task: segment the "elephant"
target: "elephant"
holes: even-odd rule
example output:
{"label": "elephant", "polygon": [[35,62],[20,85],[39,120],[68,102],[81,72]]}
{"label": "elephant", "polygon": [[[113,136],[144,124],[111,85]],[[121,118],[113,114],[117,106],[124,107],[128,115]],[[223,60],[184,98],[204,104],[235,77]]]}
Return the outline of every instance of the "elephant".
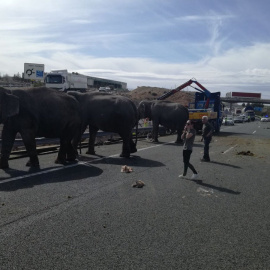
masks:
{"label": "elephant", "polygon": [[59,164],[64,164],[68,161],[76,161],[77,156],[77,152],[72,145],[72,139],[76,137],[80,138],[80,131],[81,121],[79,104],[76,99],[62,92],[44,87],[34,88],[24,90],[20,89],[16,90],[8,90],[0,87],[0,123],[3,123],[1,152],[0,161],[0,168],[4,169],[9,168],[8,162],[10,155],[17,134],[18,132],[21,136],[29,157],[29,161],[25,165],[31,167],[39,167],[39,160],[37,154],[35,137],[60,138],[60,146],[57,158],[55,162]]}
{"label": "elephant", "polygon": [[[111,132],[118,133],[123,140],[121,157],[130,157],[130,153],[134,153],[137,152],[136,145],[132,139],[132,131],[134,126],[138,127],[138,115],[136,106],[131,100],[126,97],[118,95],[99,92],[92,92],[82,93],[74,91],[69,91],[68,94],[74,96],[80,104],[82,116],[82,123],[81,134],[83,134],[89,124],[89,141],[87,154],[95,154],[94,145],[98,129],[107,132]],[[74,146],[79,145],[75,141]]]}
{"label": "elephant", "polygon": [[174,103],[169,101],[159,100],[154,100],[150,101],[148,100],[144,100],[139,103],[138,108],[139,119],[149,118],[150,121],[151,119],[153,124],[152,133],[152,142],[158,142],[158,137],[159,125],[161,125],[168,129],[173,131],[177,131],[177,138],[176,143],[182,143],[181,135],[187,120],[189,119],[189,113],[187,108],[178,103]]}

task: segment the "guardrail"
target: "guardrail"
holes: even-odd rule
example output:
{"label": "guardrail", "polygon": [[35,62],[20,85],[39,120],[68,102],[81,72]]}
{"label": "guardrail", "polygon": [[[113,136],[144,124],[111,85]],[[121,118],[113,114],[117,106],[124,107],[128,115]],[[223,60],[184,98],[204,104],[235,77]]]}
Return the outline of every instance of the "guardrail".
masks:
{"label": "guardrail", "polygon": [[[43,138],[36,138],[36,144],[38,148],[38,146],[51,145],[59,145],[60,143],[60,139],[58,138],[47,138],[41,137]],[[120,138],[118,134],[117,133],[109,132],[98,131],[97,136],[97,138],[104,137],[110,137],[112,140],[114,136],[115,137]],[[144,134],[151,132],[152,128],[152,127],[143,127],[139,128],[138,129],[138,133],[139,135]],[[13,147],[19,147],[24,146],[23,140],[21,139],[15,139],[15,141]],[[162,135],[164,135],[166,133],[166,129],[164,127],[160,127],[159,129],[159,133]],[[89,137],[89,132],[85,132],[82,137],[82,139],[85,139]],[[133,129],[133,137],[135,137],[136,129]],[[2,143],[2,139],[0,139],[0,146]]]}

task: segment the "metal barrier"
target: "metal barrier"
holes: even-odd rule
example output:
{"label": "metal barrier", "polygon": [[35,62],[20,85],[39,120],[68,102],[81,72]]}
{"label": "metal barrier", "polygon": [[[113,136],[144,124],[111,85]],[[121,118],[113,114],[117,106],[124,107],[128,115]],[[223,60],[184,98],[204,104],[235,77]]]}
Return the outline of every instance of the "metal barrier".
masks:
{"label": "metal barrier", "polygon": [[[40,138],[36,138],[36,142],[37,146],[46,145],[59,145],[60,143],[60,139],[58,138],[46,138],[42,137]],[[118,137],[120,136],[116,133],[108,132],[98,131],[97,135],[97,139],[99,137]],[[149,132],[147,133],[151,132],[152,128],[150,127],[146,127],[144,128],[139,128],[138,131],[139,134]],[[16,139],[13,146],[16,147],[24,146],[22,139]],[[82,137],[82,139],[85,139],[89,137],[89,132],[85,132]],[[136,129],[133,129],[132,134],[136,133]],[[160,130],[162,133],[163,128],[161,126]],[[0,146],[2,143],[2,139],[0,139]]]}

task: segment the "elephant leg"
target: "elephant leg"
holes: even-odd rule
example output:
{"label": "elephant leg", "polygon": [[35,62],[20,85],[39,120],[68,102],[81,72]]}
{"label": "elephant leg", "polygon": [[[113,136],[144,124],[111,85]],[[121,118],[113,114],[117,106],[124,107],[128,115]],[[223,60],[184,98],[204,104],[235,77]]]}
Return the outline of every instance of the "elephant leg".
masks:
{"label": "elephant leg", "polygon": [[152,134],[153,134],[152,141],[155,142],[159,142],[158,137],[159,129],[159,125],[158,123],[154,123],[153,121],[153,125]]}
{"label": "elephant leg", "polygon": [[11,151],[14,143],[17,132],[16,131],[9,128],[5,125],[4,125],[2,133],[2,144],[0,160],[0,168],[3,169],[9,168],[8,160],[10,156]]}
{"label": "elephant leg", "polygon": [[39,165],[39,161],[36,148],[35,131],[34,129],[25,129],[20,132],[20,133],[26,149],[29,156],[29,159],[27,163],[26,162],[26,166],[31,167],[38,167]]}
{"label": "elephant leg", "polygon": [[82,125],[82,128],[74,128],[77,129],[74,136],[73,135],[72,142],[72,146],[75,151],[76,151],[76,155],[78,158],[78,152],[77,150],[79,145],[80,149],[80,154],[81,152],[81,146],[80,144],[82,139],[82,135],[83,135],[85,130],[86,130],[87,125]]}
{"label": "elephant leg", "polygon": [[90,127],[89,128],[89,138],[88,149],[86,153],[86,154],[95,155],[95,152],[94,147],[97,133],[98,129]]}
{"label": "elephant leg", "polygon": [[137,152],[136,144],[134,142],[132,138],[132,134],[130,138],[130,144],[129,142],[130,146],[130,153],[134,153]]}
{"label": "elephant leg", "polygon": [[119,134],[121,137],[123,141],[122,148],[122,154],[121,152],[120,157],[122,157],[129,158],[130,156],[131,151],[130,146],[130,140],[132,140],[131,135],[132,134],[120,134],[119,132]]}
{"label": "elephant leg", "polygon": [[68,142],[67,145],[67,155],[66,157],[67,161],[72,162],[76,161],[78,156],[77,150],[75,149],[71,143],[72,142]]}
{"label": "elephant leg", "polygon": [[60,138],[60,147],[58,153],[57,159],[55,161],[56,164],[66,164],[66,158],[68,150],[68,143],[69,143],[67,139],[65,138]]}
{"label": "elephant leg", "polygon": [[182,143],[183,141],[181,138],[181,134],[182,136],[181,132],[183,131],[177,130],[177,138],[175,142],[176,143]]}

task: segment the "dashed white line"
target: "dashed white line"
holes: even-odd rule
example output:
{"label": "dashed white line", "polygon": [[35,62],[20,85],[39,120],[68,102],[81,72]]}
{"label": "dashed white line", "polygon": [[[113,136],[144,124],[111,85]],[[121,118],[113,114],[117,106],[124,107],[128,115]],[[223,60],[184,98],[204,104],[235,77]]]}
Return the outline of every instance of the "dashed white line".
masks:
{"label": "dashed white line", "polygon": [[234,149],[237,145],[237,143],[235,146],[231,147],[222,153],[225,154]]}

